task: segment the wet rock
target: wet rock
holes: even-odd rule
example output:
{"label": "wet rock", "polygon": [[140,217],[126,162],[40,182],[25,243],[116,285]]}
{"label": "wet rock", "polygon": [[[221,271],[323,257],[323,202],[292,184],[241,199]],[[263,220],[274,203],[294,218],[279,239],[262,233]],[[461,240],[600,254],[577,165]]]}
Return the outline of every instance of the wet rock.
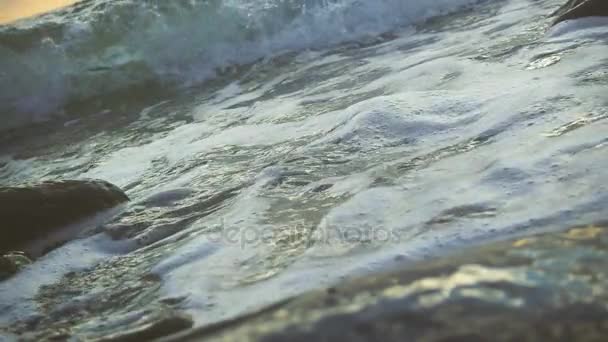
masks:
{"label": "wet rock", "polygon": [[604,0],[570,0],[551,15],[558,17],[554,20],[553,25],[563,21],[568,20],[586,17],[599,16],[608,16],[608,1]]}
{"label": "wet rock", "polygon": [[418,341],[603,341],[608,334],[608,229],[594,225],[574,229],[561,233],[552,233],[472,248],[459,254],[422,262],[411,266],[342,283],[328,290],[321,290],[302,295],[256,313],[230,321],[169,337],[167,341],[221,340],[226,341],[400,341],[407,340]]}
{"label": "wet rock", "polygon": [[22,252],[9,252],[0,256],[0,281],[8,278],[15,274],[24,267],[31,264],[31,260]]}
{"label": "wet rock", "polygon": [[123,202],[128,201],[128,197],[117,187],[107,182],[99,180],[68,180],[64,181],[45,182],[37,184],[14,187],[0,187],[0,219],[2,223],[2,237],[0,241],[0,253],[21,248],[25,244],[34,239],[43,237],[55,229],[91,215],[99,211],[113,207]]}

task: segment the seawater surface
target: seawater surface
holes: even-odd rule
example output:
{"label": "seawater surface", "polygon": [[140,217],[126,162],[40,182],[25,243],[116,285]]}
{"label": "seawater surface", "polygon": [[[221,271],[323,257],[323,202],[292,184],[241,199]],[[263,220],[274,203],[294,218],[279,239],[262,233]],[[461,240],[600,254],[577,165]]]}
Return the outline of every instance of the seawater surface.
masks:
{"label": "seawater surface", "polygon": [[124,188],[133,202],[80,224],[81,237],[53,251],[16,276],[0,284],[0,328],[8,339],[27,331],[34,336],[48,336],[52,330],[94,339],[138,325],[142,318],[170,308],[191,313],[197,326],[221,321],[309,290],[386,268],[492,240],[564,228],[606,218],[608,149],[608,30],[604,19],[593,18],[561,23],[552,29],[547,15],[563,3],[557,0],[433,1],[181,1],[169,2],[84,0],[67,9],[0,28],[2,122],[0,185],[36,180],[70,178],[102,178]]}

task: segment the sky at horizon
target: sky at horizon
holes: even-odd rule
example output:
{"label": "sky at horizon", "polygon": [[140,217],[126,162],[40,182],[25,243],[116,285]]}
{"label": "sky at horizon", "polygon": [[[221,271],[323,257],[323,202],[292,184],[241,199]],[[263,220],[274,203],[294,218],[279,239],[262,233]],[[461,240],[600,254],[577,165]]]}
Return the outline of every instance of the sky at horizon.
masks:
{"label": "sky at horizon", "polygon": [[0,24],[5,24],[20,19],[37,15],[62,7],[69,5],[78,1],[79,0],[0,0]]}

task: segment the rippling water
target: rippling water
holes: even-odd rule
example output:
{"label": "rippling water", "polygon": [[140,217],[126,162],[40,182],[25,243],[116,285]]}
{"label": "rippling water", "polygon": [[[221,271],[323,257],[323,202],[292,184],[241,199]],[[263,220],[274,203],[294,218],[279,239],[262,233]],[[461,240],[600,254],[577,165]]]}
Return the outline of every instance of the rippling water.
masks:
{"label": "rippling water", "polygon": [[550,30],[547,15],[562,3],[556,0],[452,1],[303,1],[113,1],[84,1],[66,10],[0,28],[0,77],[3,123],[1,185],[30,180],[91,177],[108,180],[126,189],[133,202],[83,224],[82,237],[52,252],[15,277],[0,284],[0,324],[8,333],[65,329],[87,337],[102,336],[136,324],[139,318],[172,307],[192,314],[197,325],[220,321],[312,288],[472,244],[604,219],[607,201],[608,47],[605,21],[589,19],[563,23]]}

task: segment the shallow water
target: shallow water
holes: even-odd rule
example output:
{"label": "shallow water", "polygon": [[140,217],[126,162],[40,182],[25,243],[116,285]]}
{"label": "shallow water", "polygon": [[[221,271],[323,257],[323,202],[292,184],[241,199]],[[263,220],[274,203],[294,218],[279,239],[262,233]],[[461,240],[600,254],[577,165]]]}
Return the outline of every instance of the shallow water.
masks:
{"label": "shallow water", "polygon": [[[164,83],[124,92],[120,86],[76,100],[70,91],[50,101],[34,92],[37,103],[64,108],[63,114],[38,112],[30,115],[47,122],[25,127],[22,115],[3,138],[0,184],[11,184],[33,179],[100,177],[125,189],[133,201],[110,216],[82,223],[88,234],[52,252],[15,277],[0,284],[0,324],[9,333],[65,329],[89,337],[102,336],[136,324],[138,318],[172,306],[192,314],[197,325],[220,321],[312,288],[475,244],[605,219],[607,199],[607,129],[608,35],[604,20],[590,19],[562,23],[549,31],[550,14],[562,1],[491,0],[441,16],[425,15],[425,9],[416,8],[418,19],[395,25],[369,23],[368,33],[336,33],[332,44],[316,44],[313,39],[298,46],[265,45],[267,55],[238,48],[253,54],[226,68],[223,64],[207,64],[195,78],[171,78],[190,85],[186,88]],[[225,69],[208,74],[208,65]],[[103,80],[118,81],[104,73]]]}

